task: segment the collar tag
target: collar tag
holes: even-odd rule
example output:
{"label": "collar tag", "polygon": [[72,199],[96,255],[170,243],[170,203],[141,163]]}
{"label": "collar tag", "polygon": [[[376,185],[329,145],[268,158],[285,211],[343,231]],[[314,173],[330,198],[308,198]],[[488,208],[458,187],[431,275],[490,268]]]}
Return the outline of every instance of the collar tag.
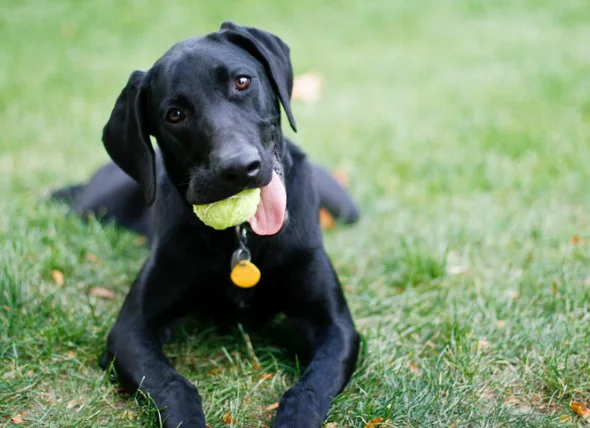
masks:
{"label": "collar tag", "polygon": [[231,264],[230,279],[237,287],[244,288],[250,288],[256,285],[260,281],[261,273],[259,269],[251,261],[251,254],[246,245],[247,241],[246,229],[244,229],[240,226],[236,226],[236,232],[238,239],[238,248],[232,253]]}

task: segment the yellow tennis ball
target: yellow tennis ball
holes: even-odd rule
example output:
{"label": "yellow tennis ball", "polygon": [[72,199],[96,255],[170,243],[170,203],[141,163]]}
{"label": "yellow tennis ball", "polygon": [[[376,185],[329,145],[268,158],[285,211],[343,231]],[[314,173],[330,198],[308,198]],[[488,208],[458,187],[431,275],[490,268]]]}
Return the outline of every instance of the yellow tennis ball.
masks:
{"label": "yellow tennis ball", "polygon": [[226,199],[209,204],[193,205],[193,209],[198,218],[207,225],[217,230],[221,230],[244,223],[250,219],[256,213],[260,200],[260,188],[248,189],[241,192]]}

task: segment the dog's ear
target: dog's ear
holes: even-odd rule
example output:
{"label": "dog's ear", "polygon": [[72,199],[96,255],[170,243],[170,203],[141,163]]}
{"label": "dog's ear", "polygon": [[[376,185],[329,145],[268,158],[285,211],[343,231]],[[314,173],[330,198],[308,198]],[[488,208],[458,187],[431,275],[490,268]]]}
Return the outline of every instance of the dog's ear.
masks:
{"label": "dog's ear", "polygon": [[148,206],[152,204],[155,198],[156,187],[154,151],[151,143],[145,115],[148,88],[146,82],[146,73],[141,71],[134,71],[129,78],[128,82],[117,99],[114,108],[108,121],[103,130],[103,142],[107,152],[115,163],[126,173],[139,183],[144,193],[145,201]]}
{"label": "dog's ear", "polygon": [[296,124],[291,109],[290,101],[293,87],[293,72],[290,57],[290,49],[281,39],[269,33],[253,28],[239,26],[229,22],[224,22],[221,26],[220,30],[227,38],[227,40],[246,50],[263,64],[268,72],[275,90],[285,111],[292,129],[296,132]]}

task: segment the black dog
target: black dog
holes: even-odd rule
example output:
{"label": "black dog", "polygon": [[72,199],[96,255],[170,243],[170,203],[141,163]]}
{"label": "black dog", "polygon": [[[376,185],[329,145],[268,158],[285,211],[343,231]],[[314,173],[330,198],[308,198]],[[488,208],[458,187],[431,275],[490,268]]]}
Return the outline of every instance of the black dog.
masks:
{"label": "black dog", "polygon": [[[300,381],[281,398],[274,427],[319,428],[334,397],[344,388],[354,368],[360,346],[358,336],[336,274],[324,250],[318,218],[320,203],[347,221],[355,221],[358,210],[343,189],[324,170],[311,166],[298,148],[283,138],[280,126],[280,101],[294,130],[296,125],[289,105],[293,79],[288,47],[279,38],[263,31],[224,23],[218,32],[177,43],[148,72],[134,71],[118,99],[103,134],[104,146],[115,163],[105,166],[86,184],[55,192],[55,198],[69,198],[73,209],[83,216],[91,212],[149,236],[153,249],[131,288],[109,337],[102,365],[113,363],[122,386],[132,392],[139,388],[150,395],[165,417],[165,426],[206,427],[198,390],[172,367],[161,349],[170,324],[191,311],[222,319],[266,321],[280,312],[295,320],[312,348],[312,357]],[[249,223],[218,232],[202,223],[192,211],[191,205],[209,203],[231,196],[247,188],[261,188],[261,204]],[[230,258],[244,244],[262,273],[259,284],[250,289],[237,288],[230,280]],[[160,151],[153,151],[149,136],[156,138]]]}

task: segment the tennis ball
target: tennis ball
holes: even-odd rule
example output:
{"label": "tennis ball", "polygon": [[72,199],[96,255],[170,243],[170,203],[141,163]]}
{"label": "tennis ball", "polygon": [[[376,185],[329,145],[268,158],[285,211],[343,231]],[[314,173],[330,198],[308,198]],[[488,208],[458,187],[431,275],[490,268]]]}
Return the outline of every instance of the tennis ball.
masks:
{"label": "tennis ball", "polygon": [[226,199],[209,204],[193,205],[193,209],[198,218],[207,225],[217,230],[222,230],[243,223],[251,218],[256,213],[260,200],[260,188],[248,189],[241,192]]}

